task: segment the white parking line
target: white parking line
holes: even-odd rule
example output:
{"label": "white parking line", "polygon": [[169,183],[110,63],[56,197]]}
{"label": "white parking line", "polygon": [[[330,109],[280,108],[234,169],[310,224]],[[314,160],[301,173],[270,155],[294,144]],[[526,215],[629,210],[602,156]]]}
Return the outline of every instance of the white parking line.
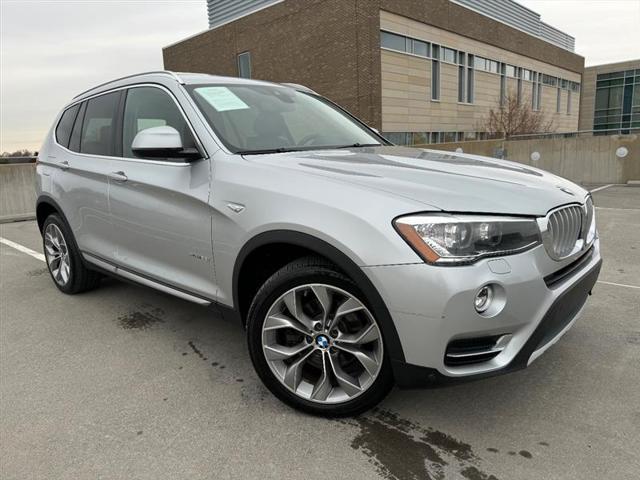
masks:
{"label": "white parking line", "polygon": [[43,262],[46,262],[45,256],[40,253],[23,246],[10,240],[0,237],[0,243],[4,244],[21,252],[31,256]]}
{"label": "white parking line", "polygon": [[[33,257],[43,262],[46,262],[45,256],[42,254],[21,245],[10,240],[0,237],[0,243],[4,244],[17,250]],[[597,283],[600,283],[613,286],[628,288],[636,289],[640,289],[640,286],[630,285],[598,280]]]}
{"label": "white parking line", "polygon": [[606,185],[590,190],[590,193],[594,193],[608,188],[613,186],[616,184],[610,184]]}
{"label": "white parking line", "polygon": [[636,289],[640,289],[640,286],[631,285],[625,284],[613,283],[615,282],[602,281],[598,280],[597,283],[601,283],[603,284],[621,287]]}

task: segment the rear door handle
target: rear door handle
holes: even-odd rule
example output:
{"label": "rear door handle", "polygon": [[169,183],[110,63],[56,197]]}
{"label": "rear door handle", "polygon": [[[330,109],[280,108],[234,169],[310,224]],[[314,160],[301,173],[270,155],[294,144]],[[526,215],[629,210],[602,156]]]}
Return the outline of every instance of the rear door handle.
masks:
{"label": "rear door handle", "polygon": [[115,181],[120,182],[125,182],[129,179],[123,171],[119,171],[115,172],[110,172],[109,177]]}
{"label": "rear door handle", "polygon": [[59,167],[63,170],[66,170],[70,168],[69,163],[68,161],[64,160],[59,163]]}

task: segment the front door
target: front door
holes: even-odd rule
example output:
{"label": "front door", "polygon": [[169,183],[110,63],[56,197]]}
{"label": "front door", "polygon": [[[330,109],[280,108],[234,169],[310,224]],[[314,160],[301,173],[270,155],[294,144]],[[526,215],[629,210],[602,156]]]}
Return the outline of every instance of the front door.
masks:
{"label": "front door", "polygon": [[154,280],[211,299],[216,296],[212,248],[212,215],[208,204],[211,169],[209,159],[203,159],[188,163],[179,161],[137,158],[133,153],[131,147],[135,134],[147,128],[168,125],[180,132],[184,147],[195,147],[195,139],[187,121],[171,93],[158,86],[136,86],[127,90],[124,102],[123,127],[119,140],[122,144],[122,159],[113,159],[109,190],[110,209],[116,241],[116,263],[126,269]]}

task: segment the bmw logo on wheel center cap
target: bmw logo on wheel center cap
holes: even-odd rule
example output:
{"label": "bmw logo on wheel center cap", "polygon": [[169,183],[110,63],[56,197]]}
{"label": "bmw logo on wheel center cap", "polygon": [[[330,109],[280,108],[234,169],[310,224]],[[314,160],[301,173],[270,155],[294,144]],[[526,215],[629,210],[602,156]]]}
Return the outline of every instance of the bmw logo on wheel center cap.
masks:
{"label": "bmw logo on wheel center cap", "polygon": [[330,343],[328,337],[324,335],[318,335],[316,338],[316,343],[318,347],[322,349],[326,349],[329,347]]}

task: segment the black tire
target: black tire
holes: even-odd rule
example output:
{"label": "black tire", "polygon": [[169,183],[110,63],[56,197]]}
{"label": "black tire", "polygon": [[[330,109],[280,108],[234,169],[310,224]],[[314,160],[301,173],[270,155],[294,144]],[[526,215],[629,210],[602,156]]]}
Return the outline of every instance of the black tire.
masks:
{"label": "black tire", "polygon": [[47,266],[53,282],[56,287],[62,292],[66,294],[78,294],[95,288],[100,284],[101,275],[97,272],[91,270],[86,267],[82,259],[74,237],[70,229],[65,222],[59,215],[54,213],[48,216],[45,220],[42,231],[43,235],[43,249],[46,257],[45,233],[51,224],[55,225],[61,232],[67,245],[68,257],[70,266],[69,277],[65,284],[61,284],[55,279],[48,261]]}
{"label": "black tire", "polygon": [[255,370],[268,389],[279,399],[294,408],[307,413],[329,417],[339,417],[354,416],[369,410],[383,400],[392,388],[394,383],[390,362],[386,349],[384,349],[383,362],[377,377],[368,389],[353,399],[341,403],[323,404],[308,400],[297,395],[282,384],[272,371],[264,355],[262,343],[262,329],[266,316],[274,302],[289,290],[300,285],[319,283],[333,286],[345,291],[359,299],[369,310],[375,318],[376,314],[369,306],[366,298],[354,282],[343,274],[333,265],[322,258],[309,256],[295,260],[274,273],[262,286],[255,296],[248,312],[247,323],[248,347]]}

